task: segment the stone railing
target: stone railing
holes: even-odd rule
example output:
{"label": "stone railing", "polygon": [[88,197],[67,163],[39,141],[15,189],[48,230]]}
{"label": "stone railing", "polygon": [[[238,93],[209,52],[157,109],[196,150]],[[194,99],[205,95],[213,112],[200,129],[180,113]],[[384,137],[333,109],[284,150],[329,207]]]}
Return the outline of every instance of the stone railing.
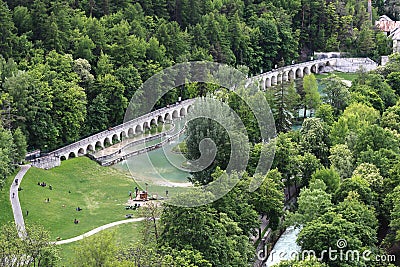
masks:
{"label": "stone railing", "polygon": [[137,150],[126,154],[111,161],[103,162],[105,161],[98,161],[100,165],[105,166],[110,166],[118,163],[131,157],[146,153],[153,150],[157,149],[170,142],[178,137],[184,132],[185,128],[183,127],[181,130],[163,141],[154,145]]}
{"label": "stone railing", "polygon": [[117,151],[104,156],[96,157],[95,155],[91,155],[91,157],[97,161],[103,162],[116,156],[121,153],[120,151],[131,148],[131,147],[158,139],[170,134],[175,130],[175,126],[176,125],[172,124],[172,128],[167,131],[151,136],[140,139],[132,142],[126,145],[119,148],[119,152],[117,149]]}

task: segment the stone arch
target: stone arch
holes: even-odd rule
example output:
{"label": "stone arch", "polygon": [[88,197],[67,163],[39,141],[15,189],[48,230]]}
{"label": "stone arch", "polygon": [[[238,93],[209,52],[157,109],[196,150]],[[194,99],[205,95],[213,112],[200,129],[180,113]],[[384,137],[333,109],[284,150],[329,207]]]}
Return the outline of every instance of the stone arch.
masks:
{"label": "stone arch", "polygon": [[120,141],[121,141],[127,138],[128,137],[125,131],[122,131],[119,136],[120,137]]}
{"label": "stone arch", "polygon": [[301,68],[298,68],[296,71],[296,78],[302,78],[303,76],[303,72]]}
{"label": "stone arch", "polygon": [[135,129],[135,133],[138,134],[138,133],[142,133],[143,129],[141,125],[139,124],[137,125],[136,125]]}
{"label": "stone arch", "polygon": [[68,159],[73,158],[77,157],[76,156],[75,152],[70,152],[68,156]]}
{"label": "stone arch", "polygon": [[64,155],[60,157],[60,160],[63,161],[67,160],[67,159],[65,155]]}
{"label": "stone arch", "polygon": [[81,148],[79,149],[77,154],[79,155],[77,156],[82,156],[86,154],[85,151],[85,149],[83,148]]}
{"label": "stone arch", "polygon": [[272,76],[271,79],[271,85],[276,85],[277,83],[277,77],[276,76]]}
{"label": "stone arch", "polygon": [[160,123],[164,123],[164,119],[163,116],[159,115],[157,119],[157,122]]}
{"label": "stone arch", "polygon": [[135,133],[135,130],[133,128],[129,128],[128,131],[128,137],[133,137]]}
{"label": "stone arch", "polygon": [[100,150],[104,147],[101,141],[97,141],[95,145],[95,150]]}
{"label": "stone arch", "polygon": [[151,119],[150,124],[151,128],[154,124],[154,126],[157,126],[157,120],[158,119],[154,118],[152,119]]}
{"label": "stone arch", "polygon": [[183,106],[180,110],[179,114],[181,117],[186,116],[186,110]]}
{"label": "stone arch", "polygon": [[277,83],[282,83],[283,81],[283,74],[281,73],[280,72],[277,76]]}
{"label": "stone arch", "polygon": [[94,149],[92,145],[90,144],[89,144],[86,149],[87,153],[95,151],[94,150]]}
{"label": "stone arch", "polygon": [[111,141],[109,137],[106,137],[103,142],[103,147],[106,147],[111,146],[112,142],[111,144]]}
{"label": "stone arch", "polygon": [[178,118],[179,116],[179,114],[177,110],[174,110],[172,114],[172,118],[175,119],[173,118]]}
{"label": "stone arch", "polygon": [[291,81],[295,79],[295,73],[292,68],[288,73],[288,80]]}
{"label": "stone arch", "polygon": [[114,134],[112,137],[112,144],[118,143],[120,141],[119,136],[118,134]]}
{"label": "stone arch", "polygon": [[318,70],[317,68],[317,64],[316,66],[315,64],[311,66],[311,73],[315,73],[316,74]]}
{"label": "stone arch", "polygon": [[192,109],[192,105],[188,105],[190,106],[187,106],[187,112],[188,114],[191,110]]}
{"label": "stone arch", "polygon": [[303,74],[306,75],[310,74],[310,70],[309,67],[305,67],[303,70]]}
{"label": "stone arch", "polygon": [[268,76],[265,81],[266,81],[265,85],[266,83],[266,88],[271,87],[271,80]]}
{"label": "stone arch", "polygon": [[164,121],[171,121],[171,114],[170,113],[166,113],[164,116]]}
{"label": "stone arch", "polygon": [[142,130],[145,131],[145,130],[150,128],[149,123],[150,122],[144,122],[142,126]]}
{"label": "stone arch", "polygon": [[260,91],[261,90],[265,90],[266,86],[266,81],[263,77],[260,81],[259,79],[259,83],[258,83]]}
{"label": "stone arch", "polygon": [[288,74],[288,73],[286,70],[284,73],[283,71],[282,78],[282,82],[286,82],[289,81]]}
{"label": "stone arch", "polygon": [[324,72],[325,66],[322,64],[321,63],[318,67],[318,73],[320,73]]}

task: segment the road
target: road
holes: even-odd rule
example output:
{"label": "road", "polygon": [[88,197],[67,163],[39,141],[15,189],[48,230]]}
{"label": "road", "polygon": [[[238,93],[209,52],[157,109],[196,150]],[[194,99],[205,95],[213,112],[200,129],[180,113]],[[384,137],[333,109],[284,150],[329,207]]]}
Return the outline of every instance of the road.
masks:
{"label": "road", "polygon": [[[20,238],[24,237],[25,232],[25,228],[24,219],[19,200],[18,195],[18,189],[24,176],[31,166],[32,165],[22,165],[20,171],[19,171],[10,187],[10,200],[13,212],[14,218],[15,223],[18,231],[18,234]],[[14,183],[17,178],[18,180],[18,184]]]}

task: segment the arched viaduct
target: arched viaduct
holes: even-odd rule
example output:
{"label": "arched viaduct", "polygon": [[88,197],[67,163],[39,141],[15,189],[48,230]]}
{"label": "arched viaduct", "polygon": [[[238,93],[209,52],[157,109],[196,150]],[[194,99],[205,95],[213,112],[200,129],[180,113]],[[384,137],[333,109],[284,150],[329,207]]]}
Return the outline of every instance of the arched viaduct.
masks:
{"label": "arched viaduct", "polygon": [[[147,129],[153,125],[157,125],[173,119],[185,116],[196,99],[190,99],[155,111],[107,130],[91,136],[51,152],[46,156],[33,160],[32,164],[37,167],[44,168],[51,168],[60,165],[60,160],[69,158],[82,156],[90,152],[118,142],[125,138],[130,137]],[[361,68],[363,68],[368,71],[376,68],[377,64],[369,58],[327,58],[325,59],[315,60],[283,67],[249,78],[246,83],[246,87],[256,82],[262,91],[270,87],[283,82],[291,81],[298,78],[301,78],[310,73],[320,73],[324,71],[328,68],[345,72],[355,72]]]}
{"label": "arched viaduct", "polygon": [[190,99],[152,112],[104,131],[53,151],[49,153],[44,157],[38,158],[32,162],[34,166],[45,168],[49,168],[60,165],[60,160],[82,156],[91,152],[119,142],[125,138],[131,137],[136,134],[141,133],[152,126],[185,116],[188,112],[196,99]]}
{"label": "arched viaduct", "polygon": [[265,73],[249,78],[246,84],[248,86],[253,83],[257,82],[262,91],[270,87],[281,83],[291,81],[299,78],[303,78],[305,75],[313,73],[315,74],[323,72],[328,68],[332,70],[336,70],[344,72],[355,72],[362,68],[363,68],[367,71],[377,68],[377,64],[369,58],[325,58],[327,59],[322,59],[310,61],[298,64],[291,65],[275,69]]}
{"label": "arched viaduct", "polygon": [[302,78],[308,74],[314,73],[314,74],[323,72],[327,67],[332,67],[336,65],[336,58],[331,58],[327,59],[323,59],[305,62],[299,64],[291,65],[275,69],[265,73],[252,77],[248,80],[246,84],[247,86],[257,81],[262,90],[265,90],[270,87],[281,83],[290,81],[294,80],[298,78]]}

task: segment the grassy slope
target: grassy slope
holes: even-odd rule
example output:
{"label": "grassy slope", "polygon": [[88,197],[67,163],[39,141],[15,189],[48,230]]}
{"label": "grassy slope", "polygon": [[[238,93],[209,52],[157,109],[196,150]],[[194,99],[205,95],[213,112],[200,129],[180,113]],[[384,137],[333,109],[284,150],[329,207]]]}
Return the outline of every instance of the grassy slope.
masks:
{"label": "grassy slope", "polygon": [[19,170],[19,167],[13,174],[8,177],[7,178],[6,182],[3,189],[0,192],[0,226],[5,224],[6,223],[14,220],[11,206],[9,198],[9,192],[11,184]]}
{"label": "grassy slope", "polygon": [[[26,224],[33,223],[42,224],[45,228],[50,230],[52,239],[59,237],[65,239],[73,237],[84,233],[102,225],[115,221],[123,220],[128,212],[125,209],[125,204],[128,199],[128,190],[134,191],[136,185],[132,179],[125,174],[112,168],[101,167],[96,163],[85,157],[81,157],[63,162],[61,166],[49,170],[45,170],[34,168],[30,169],[22,182],[22,186],[24,190],[20,192],[21,207],[25,215],[26,210],[29,210],[29,216],[25,216],[25,222]],[[36,184],[39,182],[46,182],[48,186],[44,188]],[[83,210],[79,212],[75,210],[77,206],[81,207]],[[73,223],[75,218],[81,222],[77,225]],[[50,204],[44,201],[48,198],[50,199]],[[51,184],[54,190],[48,189]],[[128,211],[136,216],[136,212]]]}
{"label": "grassy slope", "polygon": [[[141,222],[136,222],[117,226],[110,229],[104,231],[113,231],[115,239],[119,247],[133,243],[139,241],[141,238],[141,233],[140,233],[142,225]],[[62,245],[60,247],[60,254],[61,260],[58,265],[61,266],[73,266],[74,262],[74,250],[80,245],[82,241],[78,241],[73,243]],[[88,237],[89,240],[95,236],[90,236],[92,237]]]}

